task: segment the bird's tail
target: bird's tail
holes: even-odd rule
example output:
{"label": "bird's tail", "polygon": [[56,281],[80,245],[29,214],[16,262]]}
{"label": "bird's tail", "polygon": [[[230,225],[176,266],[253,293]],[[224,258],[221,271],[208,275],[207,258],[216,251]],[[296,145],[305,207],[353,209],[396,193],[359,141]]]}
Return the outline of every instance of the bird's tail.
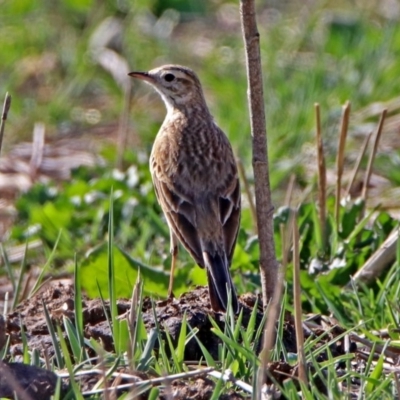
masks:
{"label": "bird's tail", "polygon": [[233,311],[237,314],[239,310],[239,305],[236,292],[230,275],[228,263],[226,256],[222,256],[216,253],[213,256],[204,250],[203,255],[207,274],[210,300],[213,311],[226,311],[228,307],[228,295],[230,291],[231,301]]}

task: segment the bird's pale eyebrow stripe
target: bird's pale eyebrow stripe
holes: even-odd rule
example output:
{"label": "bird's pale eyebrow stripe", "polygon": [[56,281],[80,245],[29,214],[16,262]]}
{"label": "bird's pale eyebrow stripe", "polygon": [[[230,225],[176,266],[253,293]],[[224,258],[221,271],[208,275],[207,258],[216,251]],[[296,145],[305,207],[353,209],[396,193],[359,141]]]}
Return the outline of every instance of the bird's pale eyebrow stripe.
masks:
{"label": "bird's pale eyebrow stripe", "polygon": [[[171,73],[178,72],[179,72],[192,78],[192,79],[196,79],[195,78],[191,72],[191,71],[188,70],[183,68],[176,67],[172,69],[171,68]],[[188,79],[186,78],[178,77],[180,78],[178,79]]]}

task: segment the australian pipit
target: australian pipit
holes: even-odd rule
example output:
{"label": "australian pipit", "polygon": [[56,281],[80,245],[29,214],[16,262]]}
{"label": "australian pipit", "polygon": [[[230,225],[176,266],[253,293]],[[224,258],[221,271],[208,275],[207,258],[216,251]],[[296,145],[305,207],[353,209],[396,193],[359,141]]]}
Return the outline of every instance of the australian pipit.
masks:
{"label": "australian pipit", "polygon": [[226,311],[228,303],[228,293],[231,293],[233,311],[238,312],[238,300],[229,270],[240,224],[241,197],[237,169],[232,149],[227,137],[216,124],[206,104],[201,85],[197,76],[191,69],[176,65],[166,65],[147,72],[133,72],[128,75],[146,81],[159,92],[167,108],[167,114],[155,140],[150,159],[150,169],[158,201],[164,213],[170,229],[171,253],[172,257],[171,274],[168,294],[172,296],[174,272],[178,249],[178,239],[195,260],[199,266],[206,269],[211,305],[214,311]]}

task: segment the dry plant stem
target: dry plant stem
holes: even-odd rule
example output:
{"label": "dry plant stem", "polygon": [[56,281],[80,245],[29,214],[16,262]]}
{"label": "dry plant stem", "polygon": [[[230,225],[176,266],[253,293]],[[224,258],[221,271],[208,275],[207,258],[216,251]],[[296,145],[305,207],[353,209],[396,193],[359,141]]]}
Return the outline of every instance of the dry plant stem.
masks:
{"label": "dry plant stem", "polygon": [[253,390],[252,386],[241,380],[238,380],[234,378],[232,371],[228,370],[226,370],[222,373],[218,371],[212,371],[208,373],[208,375],[218,379],[221,380],[221,379],[225,382],[231,382],[245,391],[251,394],[252,394]]}
{"label": "dry plant stem", "polygon": [[364,180],[362,194],[361,196],[364,201],[364,208],[367,200],[369,182],[371,175],[374,161],[382,131],[385,118],[387,113],[387,109],[384,109],[382,112],[376,133],[374,140],[372,152],[371,152],[369,157],[368,164]]}
{"label": "dry plant stem", "polygon": [[8,114],[11,104],[11,96],[10,96],[7,91],[4,102],[0,126],[0,153],[1,153],[3,137],[4,133],[5,126],[5,122],[7,119]]}
{"label": "dry plant stem", "polygon": [[350,194],[351,189],[354,184],[356,178],[363,158],[365,154],[367,148],[372,135],[372,132],[370,132],[365,139],[363,145],[359,154],[352,172],[351,176],[346,192],[346,196],[347,198]]}
{"label": "dry plant stem", "polygon": [[389,357],[395,360],[398,358],[398,350],[396,347],[383,345],[382,344],[378,344],[374,341],[369,340],[359,336],[355,333],[351,333],[350,336],[350,340],[356,342],[360,343],[369,349],[374,349],[375,354],[377,355],[384,354],[384,356]]}
{"label": "dry plant stem", "polygon": [[293,193],[296,176],[293,173],[290,177],[287,189],[285,195],[284,205],[287,207],[290,207],[292,197]]}
{"label": "dry plant stem", "polygon": [[263,84],[259,41],[260,37],[257,28],[254,0],[241,0],[240,9],[242,29],[246,52],[246,63],[248,79],[248,97],[250,112],[252,139],[253,166],[255,183],[255,193],[258,233],[260,248],[260,270],[263,299],[265,309],[273,295],[278,277],[278,265],[275,254],[273,235],[273,207],[271,201],[268,162],[267,142],[263,90]]}
{"label": "dry plant stem", "polygon": [[[377,279],[383,273],[385,269],[395,261],[396,255],[397,243],[399,239],[399,229],[395,229],[375,252],[365,263],[359,271],[354,275],[353,280],[357,282],[362,282],[367,284]],[[350,281],[346,287],[351,287],[351,283]]]}
{"label": "dry plant stem", "polygon": [[[281,223],[280,226],[281,243],[282,255],[282,260],[285,260],[284,264],[285,268],[289,259],[289,254],[291,246],[291,236],[287,230],[287,225]],[[290,177],[287,189],[285,195],[284,205],[289,208],[290,208],[292,201],[293,192],[296,178],[293,173]],[[288,226],[291,226],[290,222]],[[291,213],[289,218],[291,218]]]}
{"label": "dry plant stem", "polygon": [[278,275],[278,279],[273,298],[267,311],[268,312],[268,316],[263,336],[263,349],[260,355],[261,365],[258,371],[257,380],[257,399],[260,400],[262,397],[261,389],[266,381],[266,377],[272,349],[275,343],[276,323],[278,319],[280,311],[281,300],[284,288],[284,278],[286,274],[286,270],[288,261],[289,251],[292,241],[291,242],[292,235],[291,235],[293,223],[293,213],[290,211],[289,219],[285,233],[284,239],[281,241],[285,244],[282,251],[282,266]]}
{"label": "dry plant stem", "polygon": [[253,194],[252,194],[248,180],[245,173],[244,167],[242,162],[238,157],[237,159],[237,165],[241,180],[243,182],[246,195],[248,199],[250,209],[252,217],[254,224],[254,228],[256,232],[257,230],[257,220],[256,209],[253,198]]}
{"label": "dry plant stem", "polygon": [[276,332],[276,323],[279,317],[281,306],[281,302],[284,286],[284,280],[286,268],[282,267],[278,274],[278,280],[276,284],[276,288],[272,299],[267,310],[268,315],[265,329],[263,335],[263,349],[260,355],[261,364],[258,371],[257,378],[257,391],[256,398],[259,400],[263,399],[261,391],[263,386],[266,382],[266,378],[272,350],[275,344]]}
{"label": "dry plant stem", "polygon": [[300,256],[299,245],[300,239],[297,221],[297,210],[293,210],[293,261],[294,275],[293,279],[294,289],[294,298],[295,320],[296,341],[298,358],[298,377],[301,382],[307,384],[307,380],[306,363],[304,349],[304,336],[302,324],[301,290],[300,281]]}
{"label": "dry plant stem", "polygon": [[326,237],[326,168],[324,152],[323,145],[321,125],[320,112],[320,105],[315,102],[314,109],[315,107],[316,127],[317,153],[318,163],[318,196],[319,214],[320,226],[321,234],[323,242],[323,246],[325,249]]}
{"label": "dry plant stem", "polygon": [[338,152],[336,161],[337,175],[336,179],[335,212],[335,219],[338,229],[339,227],[339,219],[340,217],[339,212],[340,208],[341,188],[341,182],[343,171],[344,159],[345,145],[347,134],[349,122],[350,108],[350,103],[348,100],[344,106],[343,105],[342,112],[341,128],[340,132]]}
{"label": "dry plant stem", "polygon": [[45,125],[42,123],[36,123],[34,126],[32,144],[32,151],[30,163],[30,176],[33,182],[37,176],[37,172],[40,168],[42,162],[43,156],[45,137]]}

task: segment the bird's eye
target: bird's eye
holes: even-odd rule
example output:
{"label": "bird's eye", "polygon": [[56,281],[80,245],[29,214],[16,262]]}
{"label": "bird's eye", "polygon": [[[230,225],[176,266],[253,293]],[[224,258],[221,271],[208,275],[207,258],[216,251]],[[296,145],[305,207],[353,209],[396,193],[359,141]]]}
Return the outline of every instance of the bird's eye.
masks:
{"label": "bird's eye", "polygon": [[175,76],[173,74],[169,73],[167,73],[164,77],[164,79],[168,82],[170,82],[174,80],[175,78]]}

